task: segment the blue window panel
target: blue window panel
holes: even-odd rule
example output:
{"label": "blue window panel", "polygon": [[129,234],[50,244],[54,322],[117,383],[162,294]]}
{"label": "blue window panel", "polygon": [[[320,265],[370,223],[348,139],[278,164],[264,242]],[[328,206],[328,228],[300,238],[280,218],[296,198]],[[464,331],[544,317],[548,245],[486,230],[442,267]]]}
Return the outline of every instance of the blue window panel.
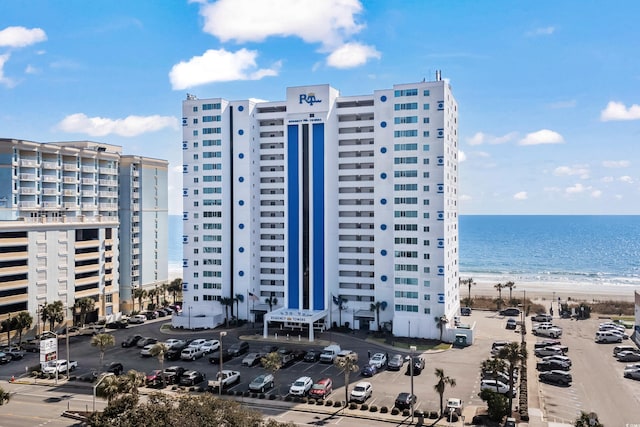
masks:
{"label": "blue window panel", "polygon": [[325,251],[324,243],[325,223],[324,213],[325,209],[324,202],[324,196],[325,192],[324,185],[325,180],[324,175],[325,168],[324,161],[324,124],[321,123],[312,125],[313,133],[313,205],[314,209],[313,222],[313,245],[314,249],[313,260],[313,310],[324,310],[325,306],[325,272],[324,267],[325,261],[324,257]]}
{"label": "blue window panel", "polygon": [[288,176],[287,178],[289,187],[288,194],[288,213],[289,227],[288,254],[289,258],[287,308],[299,309],[300,288],[299,290],[300,264],[300,219],[299,214],[300,198],[299,194],[300,188],[299,151],[299,138],[298,125],[288,125]]}

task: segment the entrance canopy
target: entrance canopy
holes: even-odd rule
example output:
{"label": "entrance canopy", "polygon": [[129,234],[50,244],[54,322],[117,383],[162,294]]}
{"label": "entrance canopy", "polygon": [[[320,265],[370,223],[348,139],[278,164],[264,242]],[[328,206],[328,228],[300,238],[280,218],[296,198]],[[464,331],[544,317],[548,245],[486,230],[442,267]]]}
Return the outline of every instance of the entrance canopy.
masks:
{"label": "entrance canopy", "polygon": [[309,341],[314,341],[314,323],[319,320],[325,318],[328,314],[328,310],[301,310],[285,308],[281,308],[265,314],[264,319],[263,337],[267,339],[268,333],[268,322],[279,322],[291,324],[304,324],[308,325],[309,333]]}

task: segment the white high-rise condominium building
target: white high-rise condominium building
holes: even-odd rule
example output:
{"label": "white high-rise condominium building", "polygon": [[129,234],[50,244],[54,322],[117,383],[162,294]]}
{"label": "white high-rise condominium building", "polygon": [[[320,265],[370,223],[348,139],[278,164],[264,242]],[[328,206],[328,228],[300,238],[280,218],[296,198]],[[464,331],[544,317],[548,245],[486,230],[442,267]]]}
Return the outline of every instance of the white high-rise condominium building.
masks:
{"label": "white high-rise condominium building", "polygon": [[342,96],[328,84],[286,88],[286,101],[258,102],[251,100],[200,99],[190,94],[183,103],[184,289],[184,316],[173,316],[176,327],[210,327],[223,323],[227,314],[250,320],[265,320],[320,328],[337,323],[363,329],[391,328],[395,335],[438,339],[443,315],[450,320],[459,311],[457,174],[458,169],[457,105],[448,82],[441,80],[438,73],[437,81],[403,84],[362,96]]}
{"label": "white high-rise condominium building", "polygon": [[[0,139],[0,320],[27,310],[36,319],[43,304],[61,301],[68,309],[64,316],[70,319],[73,305],[81,298],[91,298],[95,300],[94,310],[89,310],[87,321],[117,317],[124,305],[130,304],[130,286],[154,287],[158,283],[167,282],[167,161],[123,155],[119,146],[88,141],[43,143],[13,139]],[[143,280],[134,267],[143,262],[150,272]],[[144,175],[149,175],[148,185],[144,185]]]}

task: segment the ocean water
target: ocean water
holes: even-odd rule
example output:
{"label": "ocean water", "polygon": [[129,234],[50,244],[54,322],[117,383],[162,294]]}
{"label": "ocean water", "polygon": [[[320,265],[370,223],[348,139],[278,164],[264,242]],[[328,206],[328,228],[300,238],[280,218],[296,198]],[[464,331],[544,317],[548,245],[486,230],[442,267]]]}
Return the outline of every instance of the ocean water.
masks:
{"label": "ocean water", "polygon": [[[476,282],[498,282],[508,280],[519,282],[554,283],[640,285],[640,216],[539,216],[461,215],[459,221],[459,248],[461,277],[473,277]],[[173,215],[169,217],[169,270],[180,271],[182,263],[182,217]]]}

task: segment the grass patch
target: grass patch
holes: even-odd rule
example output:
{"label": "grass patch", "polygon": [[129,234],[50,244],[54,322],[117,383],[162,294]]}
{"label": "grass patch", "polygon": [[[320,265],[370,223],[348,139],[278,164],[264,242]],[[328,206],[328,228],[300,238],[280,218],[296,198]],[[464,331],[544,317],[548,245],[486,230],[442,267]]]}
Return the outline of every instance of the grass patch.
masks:
{"label": "grass patch", "polygon": [[416,346],[418,351],[423,351],[437,349],[449,349],[452,345],[447,343],[442,343],[437,340],[429,340],[417,338],[397,337],[390,336],[386,338],[381,338],[373,337],[367,338],[367,341],[372,341],[387,345],[391,345],[396,348],[409,350],[409,346]]}

